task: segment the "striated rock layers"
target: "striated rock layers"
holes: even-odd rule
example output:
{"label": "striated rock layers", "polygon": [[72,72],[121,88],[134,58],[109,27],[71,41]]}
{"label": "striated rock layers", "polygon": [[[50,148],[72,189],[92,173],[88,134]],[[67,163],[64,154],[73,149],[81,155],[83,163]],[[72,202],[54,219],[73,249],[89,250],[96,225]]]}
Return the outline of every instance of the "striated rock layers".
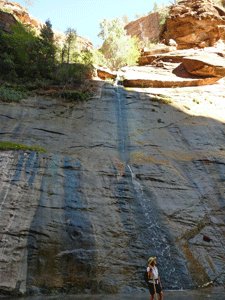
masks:
{"label": "striated rock layers", "polygon": [[[190,101],[200,111],[195,114],[190,110],[184,111],[173,103],[166,105],[148,97],[142,92],[130,92],[106,83],[90,101],[67,104],[61,100],[47,99],[38,96],[24,100],[20,103],[0,103],[0,132],[2,140],[41,146],[47,148],[47,154],[28,151],[17,151],[0,152],[0,292],[12,294],[64,292],[70,293],[103,291],[107,293],[135,291],[142,291],[146,286],[143,279],[144,272],[149,256],[157,256],[162,282],[165,289],[184,289],[214,282],[221,285],[225,283],[225,234],[224,214],[225,196],[224,183],[225,177],[224,114],[211,116],[210,101],[207,107],[202,103],[197,104]],[[203,242],[203,235],[209,235],[211,242]]]}
{"label": "striated rock layers", "polygon": [[182,0],[172,7],[169,15],[167,19],[164,27],[160,35],[160,40],[164,40],[166,44],[170,39],[175,40],[177,44],[178,49],[186,49],[195,47],[200,48],[212,46],[219,40],[225,40],[225,11],[223,7],[218,5],[214,2],[210,0]]}
{"label": "striated rock layers", "polygon": [[159,26],[159,15],[156,11],[156,13],[152,13],[135,21],[133,21],[127,24],[123,29],[127,30],[127,34],[133,37],[133,36],[137,36],[138,37],[140,41],[146,42],[150,42],[153,40],[158,40],[159,34],[160,33]]}

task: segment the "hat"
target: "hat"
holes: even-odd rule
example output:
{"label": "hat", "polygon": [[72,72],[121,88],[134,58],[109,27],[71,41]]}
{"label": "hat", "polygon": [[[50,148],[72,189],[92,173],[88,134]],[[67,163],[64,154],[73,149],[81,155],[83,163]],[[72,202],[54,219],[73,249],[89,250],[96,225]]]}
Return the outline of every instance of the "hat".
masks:
{"label": "hat", "polygon": [[157,258],[155,257],[151,257],[148,259],[148,263],[150,264]]}

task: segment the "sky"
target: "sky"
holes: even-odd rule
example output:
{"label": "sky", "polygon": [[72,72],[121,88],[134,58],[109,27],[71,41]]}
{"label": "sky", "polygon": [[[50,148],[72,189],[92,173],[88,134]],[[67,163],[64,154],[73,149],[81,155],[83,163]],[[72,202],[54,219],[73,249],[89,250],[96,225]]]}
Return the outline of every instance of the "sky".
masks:
{"label": "sky", "polygon": [[[163,3],[166,5],[172,4],[167,0],[157,0],[159,1],[151,0],[62,0],[32,0],[35,4],[29,7],[28,13],[32,15],[36,19],[38,19],[44,22],[48,19],[51,21],[53,29],[60,29],[61,32],[65,32],[68,27],[72,28],[76,30],[78,35],[79,35],[90,40],[96,48],[98,44],[102,46],[103,40],[97,37],[100,30],[99,21],[105,18],[110,19],[121,17],[125,14],[129,17],[129,21],[135,20],[135,15],[138,14],[143,15],[144,13],[148,14],[149,11],[153,11],[154,4],[156,1],[159,8]],[[27,6],[24,0],[13,0],[25,7]]]}

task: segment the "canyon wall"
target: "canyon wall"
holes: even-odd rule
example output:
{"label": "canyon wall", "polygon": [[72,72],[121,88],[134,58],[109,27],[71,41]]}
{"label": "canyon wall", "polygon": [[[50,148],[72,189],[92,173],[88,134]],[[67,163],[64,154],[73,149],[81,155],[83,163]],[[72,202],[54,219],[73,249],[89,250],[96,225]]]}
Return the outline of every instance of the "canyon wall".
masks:
{"label": "canyon wall", "polygon": [[[160,103],[143,93],[131,92],[105,84],[102,89],[89,101],[67,104],[61,100],[47,99],[38,96],[24,100],[19,103],[0,103],[0,133],[2,140],[41,146],[47,149],[47,153],[28,151],[14,151],[0,152],[0,291],[9,295],[52,292],[81,293],[91,292],[120,293],[146,290],[143,274],[150,256],[156,256],[164,289],[185,289],[211,283],[224,284],[224,242],[224,206],[225,202],[224,187],[225,174],[224,121],[209,116],[212,108],[207,107],[206,103],[196,104],[199,113],[193,113],[192,108],[184,111],[173,102],[169,104]],[[209,236],[210,242],[203,241],[203,235]],[[222,108],[217,111],[223,119]]]}

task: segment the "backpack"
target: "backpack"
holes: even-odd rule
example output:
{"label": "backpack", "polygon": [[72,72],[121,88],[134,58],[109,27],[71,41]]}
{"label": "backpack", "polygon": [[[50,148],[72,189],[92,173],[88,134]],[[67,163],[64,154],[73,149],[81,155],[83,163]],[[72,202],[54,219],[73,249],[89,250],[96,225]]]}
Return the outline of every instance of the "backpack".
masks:
{"label": "backpack", "polygon": [[147,269],[144,274],[144,279],[147,284],[149,279],[148,277],[148,274]]}

